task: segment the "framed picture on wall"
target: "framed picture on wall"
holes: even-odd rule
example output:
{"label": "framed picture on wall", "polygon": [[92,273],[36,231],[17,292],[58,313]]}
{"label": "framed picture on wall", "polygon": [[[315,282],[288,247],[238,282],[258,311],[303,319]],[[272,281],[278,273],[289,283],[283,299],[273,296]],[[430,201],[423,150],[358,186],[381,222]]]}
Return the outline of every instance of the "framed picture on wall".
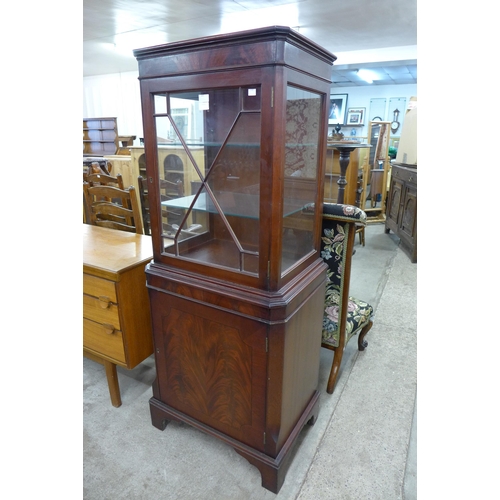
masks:
{"label": "framed picture on wall", "polygon": [[366,112],[366,108],[348,108],[347,113],[347,120],[346,125],[363,125]]}
{"label": "framed picture on wall", "polygon": [[330,102],[328,122],[329,125],[333,125],[337,124],[344,125],[346,116],[348,94],[330,94]]}

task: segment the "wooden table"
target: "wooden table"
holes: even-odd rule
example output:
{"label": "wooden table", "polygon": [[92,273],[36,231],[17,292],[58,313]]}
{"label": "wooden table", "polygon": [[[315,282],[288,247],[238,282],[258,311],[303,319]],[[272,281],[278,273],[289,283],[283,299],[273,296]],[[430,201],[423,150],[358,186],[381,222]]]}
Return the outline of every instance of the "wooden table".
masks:
{"label": "wooden table", "polygon": [[83,224],[83,350],[85,356],[104,365],[112,404],[116,407],[121,406],[121,400],[116,365],[132,369],[153,353],[152,333],[149,298],[146,286],[145,265],[152,260],[152,244],[150,236]]}

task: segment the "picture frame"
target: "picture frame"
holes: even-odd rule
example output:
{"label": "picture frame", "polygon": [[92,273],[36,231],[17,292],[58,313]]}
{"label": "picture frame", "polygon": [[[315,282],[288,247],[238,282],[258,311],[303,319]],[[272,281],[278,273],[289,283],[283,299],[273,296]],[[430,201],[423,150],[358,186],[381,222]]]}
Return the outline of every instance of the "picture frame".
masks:
{"label": "picture frame", "polygon": [[364,125],[364,123],[366,112],[366,108],[348,108],[347,111],[347,118],[346,125],[350,126],[355,125]]}
{"label": "picture frame", "polygon": [[343,125],[345,124],[347,107],[347,102],[348,94],[330,94],[330,102],[328,120],[328,125],[337,125],[335,124]]}

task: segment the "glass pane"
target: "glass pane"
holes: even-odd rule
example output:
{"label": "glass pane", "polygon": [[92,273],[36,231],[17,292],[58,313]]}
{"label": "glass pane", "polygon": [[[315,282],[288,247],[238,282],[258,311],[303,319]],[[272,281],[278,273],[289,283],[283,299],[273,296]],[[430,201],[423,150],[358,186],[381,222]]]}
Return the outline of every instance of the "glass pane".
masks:
{"label": "glass pane", "polygon": [[260,165],[260,88],[253,87],[177,93],[167,95],[167,112],[156,118],[160,182],[171,181],[179,188],[176,195],[162,198],[163,234],[166,251],[180,257],[254,274],[258,274]]}
{"label": "glass pane", "polygon": [[314,250],[313,243],[314,218],[311,212],[306,211],[306,207],[314,204],[316,197],[319,154],[318,146],[321,121],[321,95],[293,87],[288,85],[287,90],[286,123],[284,179],[283,230],[282,263],[282,274],[294,264]]}
{"label": "glass pane", "polygon": [[[170,246],[179,229],[185,222],[186,212],[189,207],[185,202],[178,202],[193,193],[193,185],[199,185],[200,177],[198,170],[203,171],[204,166],[203,149],[200,145],[194,146],[187,151],[181,141],[174,116],[157,116],[156,121],[158,160],[158,169],[159,175],[158,184],[160,191],[162,222],[162,235],[164,239],[164,246]],[[191,218],[187,217],[186,221],[191,222]]]}
{"label": "glass pane", "polygon": [[165,93],[160,95],[155,95],[154,98],[154,103],[155,113],[157,114],[161,114],[166,113],[167,109],[166,108],[166,97]]}
{"label": "glass pane", "polygon": [[234,223],[233,229],[239,241],[250,245],[254,251],[258,246],[258,231],[253,235],[250,244],[245,233],[248,228],[248,222],[236,220],[240,218],[259,219],[260,197],[260,113],[241,113],[237,119],[229,135],[225,144],[220,150],[207,177],[207,182],[226,216],[236,216],[232,219]]}

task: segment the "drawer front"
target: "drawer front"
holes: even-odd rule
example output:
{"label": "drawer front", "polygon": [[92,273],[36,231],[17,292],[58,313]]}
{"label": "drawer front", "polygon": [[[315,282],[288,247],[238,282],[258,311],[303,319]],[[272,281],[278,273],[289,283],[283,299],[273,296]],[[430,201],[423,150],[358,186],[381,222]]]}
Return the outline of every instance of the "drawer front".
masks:
{"label": "drawer front", "polygon": [[401,181],[412,183],[416,185],[417,183],[417,169],[403,168],[396,166],[392,166],[392,176],[397,179]]}
{"label": "drawer front", "polygon": [[83,274],[83,290],[84,294],[90,295],[96,297],[109,297],[111,302],[117,303],[116,291],[115,282],[86,274]]}
{"label": "drawer front", "polygon": [[83,317],[94,321],[100,323],[108,324],[112,325],[115,329],[120,330],[121,328],[120,324],[118,306],[114,303],[109,301],[108,297],[102,296],[99,298],[84,294],[83,297]]}
{"label": "drawer front", "polygon": [[105,325],[83,318],[83,343],[84,347],[91,349],[101,354],[108,356],[122,364],[126,364],[126,360],[123,342],[122,333],[120,330],[112,330]]}

